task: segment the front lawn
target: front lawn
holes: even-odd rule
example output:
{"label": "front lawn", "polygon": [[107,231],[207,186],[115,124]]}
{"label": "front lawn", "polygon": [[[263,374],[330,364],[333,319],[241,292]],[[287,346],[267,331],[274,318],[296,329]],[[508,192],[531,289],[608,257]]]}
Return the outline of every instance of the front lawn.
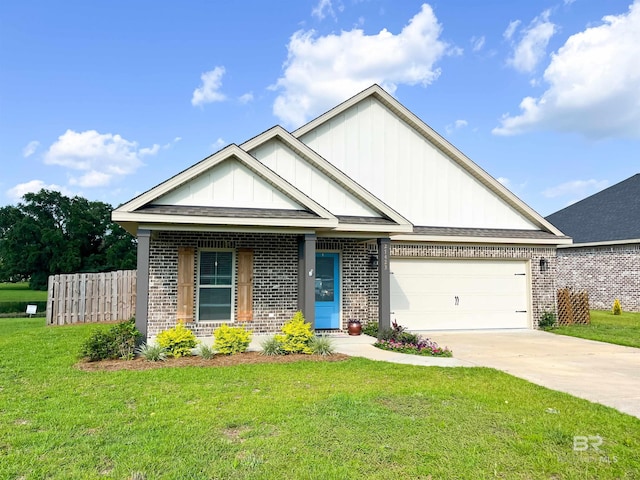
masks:
{"label": "front lawn", "polygon": [[97,325],[45,327],[42,319],[0,319],[0,478],[49,479],[297,479],[500,478],[519,479],[640,478],[640,419],[485,368],[443,368],[400,365],[353,358],[348,361],[154,369],[145,371],[87,372],[74,368],[80,344]]}
{"label": "front lawn", "polygon": [[30,290],[27,282],[13,283],[0,283],[0,302],[37,302],[41,301],[43,302],[47,300],[47,291],[42,291]]}
{"label": "front lawn", "polygon": [[640,348],[640,313],[636,312],[624,312],[620,315],[613,315],[611,311],[591,310],[591,325],[576,325],[559,327],[549,330],[554,333],[615,344]]}

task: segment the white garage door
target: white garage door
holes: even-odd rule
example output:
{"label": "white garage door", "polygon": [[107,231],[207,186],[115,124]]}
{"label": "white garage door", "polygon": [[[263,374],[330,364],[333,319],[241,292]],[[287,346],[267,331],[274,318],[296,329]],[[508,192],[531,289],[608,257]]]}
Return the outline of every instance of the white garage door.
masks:
{"label": "white garage door", "polygon": [[528,274],[527,263],[523,261],[492,260],[391,259],[391,318],[412,330],[517,328],[529,328]]}

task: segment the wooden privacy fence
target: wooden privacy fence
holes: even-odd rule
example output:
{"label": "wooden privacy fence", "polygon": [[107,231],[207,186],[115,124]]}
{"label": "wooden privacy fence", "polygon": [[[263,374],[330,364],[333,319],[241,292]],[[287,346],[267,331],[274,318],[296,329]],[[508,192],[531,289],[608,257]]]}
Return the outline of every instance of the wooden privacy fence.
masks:
{"label": "wooden privacy fence", "polygon": [[86,273],[55,275],[49,277],[46,318],[47,325],[58,325],[78,323],[88,323],[126,320],[135,315],[136,288],[136,270],[121,270],[112,272],[98,273]]}
{"label": "wooden privacy fence", "polygon": [[565,325],[582,324],[586,325],[590,324],[590,315],[588,294],[586,291],[576,292],[568,288],[563,288],[558,290],[557,295],[558,316],[557,321],[558,325]]}

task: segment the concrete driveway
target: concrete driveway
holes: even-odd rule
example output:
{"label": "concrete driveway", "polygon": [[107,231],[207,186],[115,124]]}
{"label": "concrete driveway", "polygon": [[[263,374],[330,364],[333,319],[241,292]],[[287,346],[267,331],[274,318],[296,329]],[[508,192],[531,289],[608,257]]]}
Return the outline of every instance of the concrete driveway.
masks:
{"label": "concrete driveway", "polygon": [[494,368],[543,386],[611,407],[640,418],[640,349],[620,346],[532,330],[495,331],[435,332],[421,332],[442,346],[448,346],[453,350],[455,358],[467,364]]}

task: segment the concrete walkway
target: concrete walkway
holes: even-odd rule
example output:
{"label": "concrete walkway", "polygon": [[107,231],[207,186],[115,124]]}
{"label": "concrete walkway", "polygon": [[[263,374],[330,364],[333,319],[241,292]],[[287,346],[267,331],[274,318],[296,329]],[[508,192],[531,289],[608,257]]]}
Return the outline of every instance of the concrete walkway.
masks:
{"label": "concrete walkway", "polygon": [[[390,352],[372,347],[376,339],[367,335],[353,336],[342,334],[331,334],[337,352],[381,361],[424,366],[459,367],[472,367],[477,366],[494,368],[539,385],[611,407],[640,419],[640,349],[609,344],[533,330],[492,330],[487,331],[435,332],[418,332],[453,350],[454,358],[434,358]],[[266,337],[255,337],[249,349],[259,350],[261,341]]]}
{"label": "concrete walkway", "polygon": [[[327,335],[333,340],[336,352],[356,357],[362,357],[374,360],[384,361],[396,363],[426,366],[456,367],[463,366],[475,366],[474,364],[455,358],[448,358],[428,357],[398,353],[382,350],[373,346],[377,338],[366,335],[352,336],[347,334],[337,333],[332,333]],[[261,350],[260,343],[269,336],[255,336],[252,341],[249,350],[257,351]],[[202,338],[202,341],[207,342],[207,339]]]}

